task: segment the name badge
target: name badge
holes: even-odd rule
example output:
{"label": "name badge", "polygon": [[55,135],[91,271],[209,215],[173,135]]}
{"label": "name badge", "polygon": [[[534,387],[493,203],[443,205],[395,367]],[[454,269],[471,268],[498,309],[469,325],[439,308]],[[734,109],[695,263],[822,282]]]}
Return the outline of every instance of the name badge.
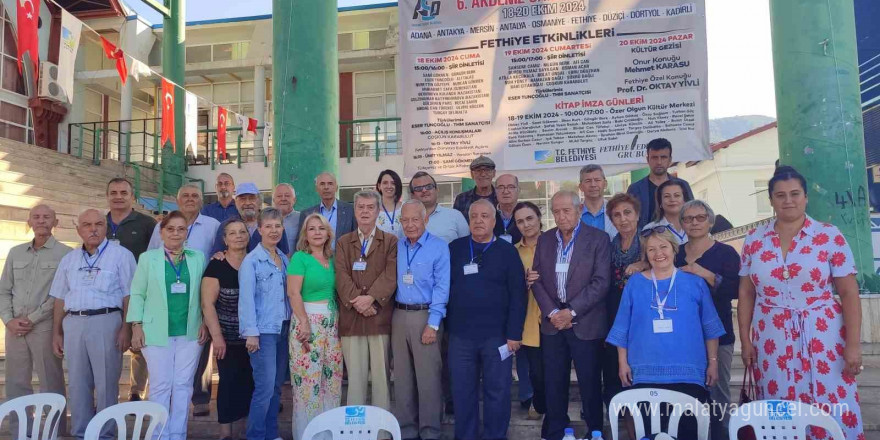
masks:
{"label": "name badge", "polygon": [[83,285],[89,285],[89,286],[94,284],[98,274],[98,270],[84,270],[85,274],[83,275],[82,282]]}
{"label": "name badge", "polygon": [[120,240],[116,238],[112,238],[114,239],[110,239],[107,241],[118,244],[120,243]]}
{"label": "name badge", "polygon": [[509,234],[504,234],[499,237],[500,238],[508,242],[508,243],[512,243],[512,236]]}
{"label": "name badge", "polygon": [[353,271],[365,271],[367,267],[367,262],[365,261],[357,261],[353,263]]}
{"label": "name badge", "polygon": [[557,263],[556,266],[555,272],[558,273],[567,273],[569,270],[569,263]]}
{"label": "name badge", "polygon": [[655,334],[660,333],[673,333],[673,321],[670,319],[653,319],[653,331]]}
{"label": "name badge", "polygon": [[479,266],[475,263],[471,263],[463,266],[464,274],[466,275],[477,274],[479,270]]}
{"label": "name badge", "polygon": [[179,282],[172,283],[171,286],[171,293],[174,294],[183,294],[187,292],[187,289],[186,284],[178,281]]}
{"label": "name badge", "polygon": [[412,273],[408,272],[403,275],[403,283],[407,285],[413,285],[414,283],[414,277]]}

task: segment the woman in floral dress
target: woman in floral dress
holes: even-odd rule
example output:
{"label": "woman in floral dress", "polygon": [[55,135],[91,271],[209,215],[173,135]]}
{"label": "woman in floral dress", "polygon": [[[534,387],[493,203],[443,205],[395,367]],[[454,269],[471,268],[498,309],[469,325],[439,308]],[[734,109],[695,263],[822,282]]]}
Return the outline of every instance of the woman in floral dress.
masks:
{"label": "woman in floral dress", "polygon": [[[860,331],[861,317],[854,258],[846,240],[835,226],[818,222],[805,214],[808,187],[804,178],[790,166],[778,167],[769,184],[770,201],[777,215],[775,220],[750,232],[743,245],[738,310],[739,332],[752,338],[741,337],[743,363],[751,366],[758,386],[758,398],[799,401],[817,406],[829,412],[839,422],[847,440],[862,440],[864,436],[855,376],[861,371]],[[824,430],[814,428],[812,437],[824,439]],[[834,298],[834,291],[839,295],[839,301]]]}
{"label": "woman in floral dress", "polygon": [[331,244],[333,240],[332,228],[324,217],[313,213],[304,220],[297,245],[297,252],[292,256],[288,269],[288,296],[293,312],[290,340],[290,364],[293,389],[293,431],[295,440],[301,440],[305,428],[312,419],[323,412],[339,406],[341,401],[342,375],[342,350],[337,328],[337,307],[335,301],[335,273],[332,257]]}

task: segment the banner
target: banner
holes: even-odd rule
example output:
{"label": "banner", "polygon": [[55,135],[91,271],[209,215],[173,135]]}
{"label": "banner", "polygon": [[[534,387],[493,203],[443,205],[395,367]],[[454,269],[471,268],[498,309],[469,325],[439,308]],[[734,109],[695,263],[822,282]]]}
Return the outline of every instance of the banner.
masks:
{"label": "banner", "polygon": [[126,65],[124,52],[104,37],[102,35],[100,39],[107,59],[115,60],[116,69],[120,77],[121,83],[125,85],[128,75],[128,70]]}
{"label": "banner", "polygon": [[185,91],[185,148],[184,155],[186,150],[191,149],[193,157],[197,157],[198,129],[197,120],[198,122],[198,98],[193,92]]}
{"label": "banner", "polygon": [[58,68],[58,78],[57,82],[62,89],[69,103],[73,102],[75,63],[81,34],[82,22],[64,9],[61,9],[61,40],[59,49]]}
{"label": "banner", "polygon": [[227,158],[226,147],[227,121],[227,110],[223,107],[218,107],[218,119],[216,137],[217,135],[218,157],[225,160]]}
{"label": "banner", "polygon": [[165,148],[166,142],[170,142],[173,151],[176,152],[175,129],[175,114],[174,110],[175,104],[175,92],[173,84],[162,78],[161,83],[162,109],[161,118],[162,116],[161,129],[160,148]]}
{"label": "banner", "polygon": [[151,76],[152,72],[147,65],[136,59],[131,56],[131,61],[129,65],[129,70],[130,74],[136,82],[139,82],[141,78],[147,78]]}
{"label": "banner", "polygon": [[645,144],[660,136],[672,142],[675,161],[710,159],[707,102],[707,50],[704,0],[635,0],[624,2],[577,0],[399,0],[400,35],[398,81],[398,112],[401,116],[406,176],[422,171],[447,175],[466,174],[471,161],[481,154],[493,158],[499,170],[543,170],[592,164],[630,166],[645,164]]}
{"label": "banner", "polygon": [[38,80],[39,73],[38,69],[39,55],[38,30],[40,4],[40,0],[19,0],[16,2],[17,18],[16,26],[17,30],[18,65],[19,71],[23,76],[25,74],[22,63],[25,61],[25,53],[29,58],[29,62],[32,64],[34,83]]}

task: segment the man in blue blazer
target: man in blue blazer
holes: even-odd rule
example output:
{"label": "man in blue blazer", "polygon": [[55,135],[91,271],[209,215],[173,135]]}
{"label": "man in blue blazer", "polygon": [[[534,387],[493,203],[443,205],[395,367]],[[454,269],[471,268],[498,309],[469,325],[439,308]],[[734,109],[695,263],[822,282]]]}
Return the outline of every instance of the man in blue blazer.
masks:
{"label": "man in blue blazer", "polygon": [[[294,246],[298,243],[303,221],[311,214],[316,213],[323,215],[327,220],[334,232],[334,238],[332,246],[335,251],[336,242],[340,237],[355,230],[356,226],[353,205],[343,201],[337,200],[336,195],[338,187],[336,179],[334,175],[328,172],[324,172],[315,177],[315,185],[316,191],[321,199],[321,203],[303,210],[300,216],[300,223],[297,229],[297,236],[294,242]],[[290,254],[295,253],[296,249],[291,249]]]}

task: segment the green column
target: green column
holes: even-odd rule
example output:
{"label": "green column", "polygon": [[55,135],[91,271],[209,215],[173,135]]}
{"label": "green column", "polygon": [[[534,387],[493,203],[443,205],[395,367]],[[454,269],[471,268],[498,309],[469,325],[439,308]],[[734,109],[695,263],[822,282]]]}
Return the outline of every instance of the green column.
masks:
{"label": "green column", "polygon": [[470,190],[474,188],[475,188],[475,181],[471,178],[470,178],[465,177],[461,179],[461,192],[469,191]]}
{"label": "green column", "polygon": [[[165,0],[171,16],[163,18],[163,33],[162,72],[165,77],[177,84],[183,86],[185,81],[185,0]],[[175,123],[175,140],[176,152],[172,152],[170,144],[162,146],[162,166],[167,172],[165,176],[165,186],[167,191],[173,195],[183,183],[181,177],[185,171],[185,94],[183,90],[175,87],[175,107],[174,111]]]}
{"label": "green column", "polygon": [[633,183],[646,177],[650,174],[650,167],[646,167],[641,169],[630,171],[630,182]]}
{"label": "green column", "polygon": [[780,163],[793,166],[806,177],[808,184],[808,214],[819,221],[832,223],[840,228],[852,248],[863,287],[865,274],[873,274],[873,254],[869,219],[865,155],[853,2],[849,0],[771,0],[770,4],[780,158]]}
{"label": "green column", "polygon": [[273,82],[275,171],[275,183],[290,183],[297,189],[298,209],[318,204],[319,199],[313,188],[313,179],[321,172],[328,171],[338,175],[339,149],[338,103],[339,97],[337,30],[337,2],[324,0],[293,1],[285,0],[273,0]]}

